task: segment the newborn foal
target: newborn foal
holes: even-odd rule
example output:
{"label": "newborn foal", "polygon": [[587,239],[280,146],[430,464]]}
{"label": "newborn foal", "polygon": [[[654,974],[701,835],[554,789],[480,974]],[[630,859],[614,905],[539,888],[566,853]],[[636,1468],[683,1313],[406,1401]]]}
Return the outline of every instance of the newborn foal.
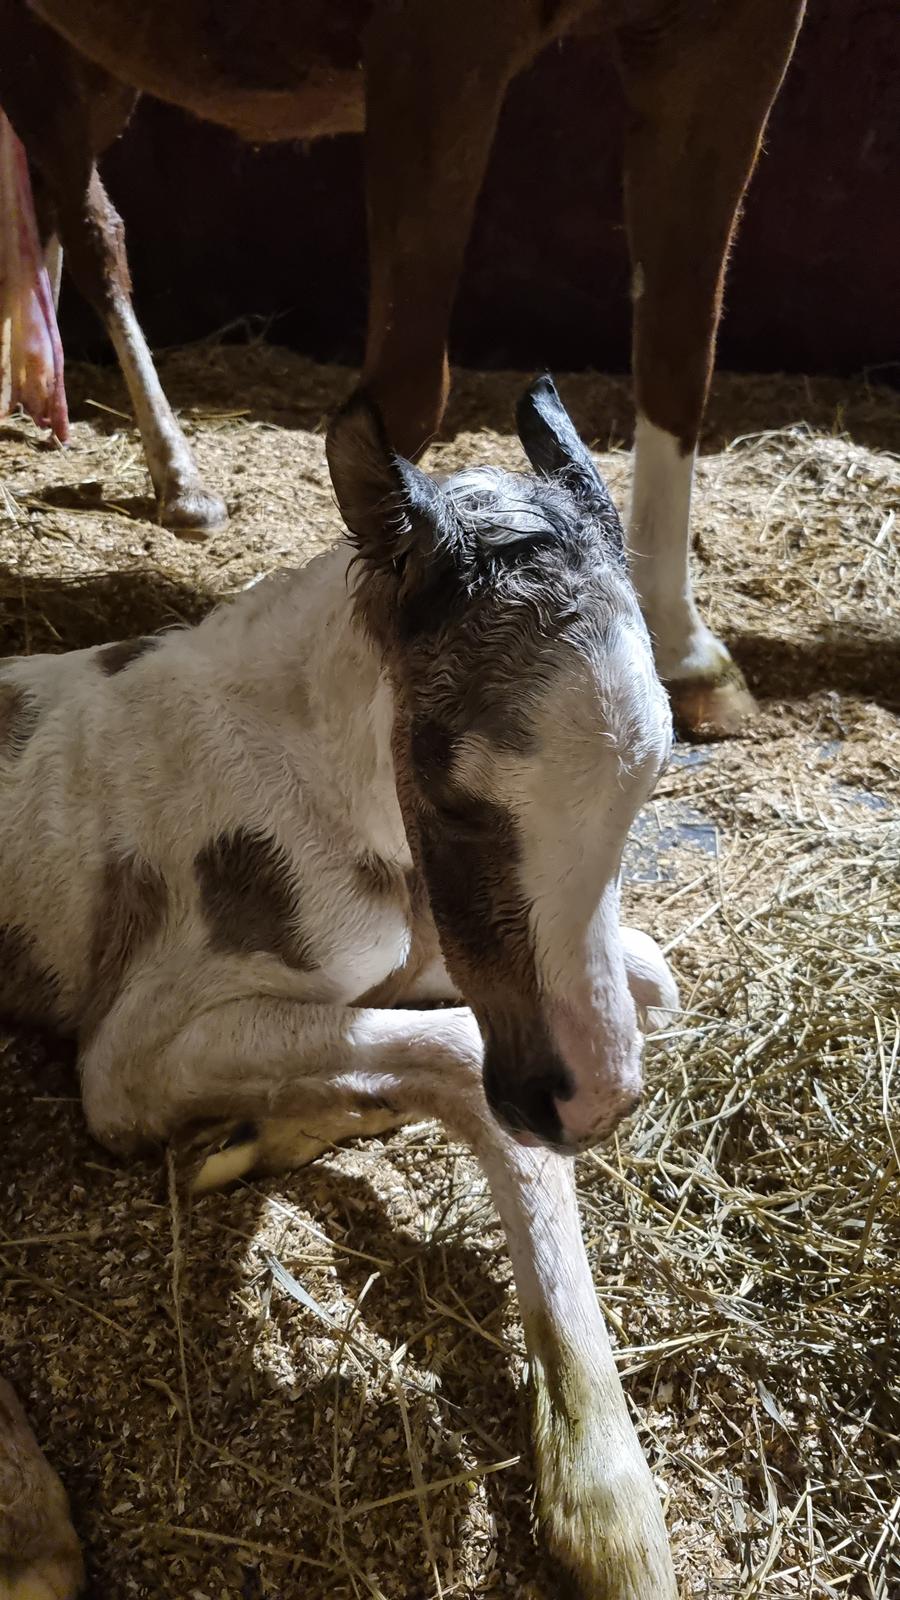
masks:
{"label": "newborn foal", "polygon": [[472,1146],[485,1170],[510,1243],[535,1391],[538,1492],[550,1542],[592,1595],[617,1600],[668,1600],[675,1588],[659,1503],[626,1408],[580,1238],[570,1153],[607,1135],[639,1099],[641,1041],[634,1007],[673,1009],[675,987],[654,941],[619,926],[618,876],[625,835],[668,755],[671,725],[638,606],[624,567],[621,527],[606,490],[547,378],[522,399],[518,428],[537,477],[474,469],[437,482],[389,452],[378,415],[358,399],[334,423],[328,442],[330,470],[350,539],[298,572],[271,579],[189,630],[73,654],[12,661],[0,680],[0,883],[4,913],[0,999],[6,1009],[78,1031],[84,1109],[95,1137],[117,1152],[194,1130],[201,1187],[300,1164],[340,1139],[432,1115]]}

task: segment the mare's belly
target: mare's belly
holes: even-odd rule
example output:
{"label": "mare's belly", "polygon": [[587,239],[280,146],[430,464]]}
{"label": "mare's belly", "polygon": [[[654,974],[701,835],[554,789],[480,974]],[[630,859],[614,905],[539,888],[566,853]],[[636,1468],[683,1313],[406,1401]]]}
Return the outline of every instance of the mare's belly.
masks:
{"label": "mare's belly", "polygon": [[340,72],[329,68],[310,68],[292,91],[263,92],[239,91],[228,97],[213,97],[205,106],[195,105],[188,107],[197,114],[228,127],[250,143],[306,140],[346,133],[362,133],[365,121],[363,76],[361,69]]}
{"label": "mare's belly", "polygon": [[207,0],[90,0],[34,0],[33,10],[82,55],[123,83],[232,129],[254,143],[361,131],[364,123],[364,96],[360,36],[371,9],[370,0],[230,0],[226,7]]}

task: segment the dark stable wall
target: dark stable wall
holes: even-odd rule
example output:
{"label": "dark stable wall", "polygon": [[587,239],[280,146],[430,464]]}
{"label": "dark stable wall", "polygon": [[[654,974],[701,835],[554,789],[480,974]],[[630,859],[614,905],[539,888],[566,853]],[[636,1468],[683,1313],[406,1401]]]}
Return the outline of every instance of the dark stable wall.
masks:
{"label": "dark stable wall", "polygon": [[[900,378],[900,6],[896,0],[811,0],[799,46],[773,115],[731,262],[718,365],[738,370],[853,371],[873,369],[888,383]],[[366,267],[361,141],[353,138],[253,149],[226,133],[147,99],[100,167],[126,223],[138,313],[154,346],[202,337],[245,316],[269,318],[268,337],[321,359],[358,362],[365,319]],[[628,266],[621,217],[620,170],[622,103],[604,39],[576,37],[549,50],[510,90],[471,241],[453,328],[452,359],[479,366],[626,369],[629,349]],[[68,354],[99,357],[105,345],[93,315],[67,287],[60,309]]]}

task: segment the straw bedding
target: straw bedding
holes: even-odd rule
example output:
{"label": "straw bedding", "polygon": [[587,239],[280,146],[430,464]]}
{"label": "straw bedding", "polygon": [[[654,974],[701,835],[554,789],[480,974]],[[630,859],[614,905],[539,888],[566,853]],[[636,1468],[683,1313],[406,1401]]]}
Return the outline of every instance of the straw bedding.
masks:
{"label": "straw bedding", "polygon": [[[760,719],[745,742],[680,749],[628,847],[627,915],[667,944],[688,1005],[682,1027],[649,1062],[646,1105],[614,1142],[578,1164],[585,1233],[628,1393],[663,1495],[684,1596],[892,1598],[900,1594],[900,1185],[896,1091],[900,1045],[900,652],[896,515],[900,507],[899,406],[887,390],[830,381],[720,378],[712,402],[696,498],[697,570],[708,615],[735,645],[761,701]],[[152,1162],[125,1171],[85,1136],[66,1046],[5,1031],[0,1072],[0,1368],[14,1381],[70,1491],[97,1597],[244,1600],[502,1596],[550,1600],[563,1586],[530,1533],[530,1466],[520,1330],[500,1233],[473,1162],[426,1124],[322,1160],[291,1179],[180,1207]],[[230,501],[231,526],[207,545],[181,543],[149,521],[143,463],[116,374],[84,368],[73,373],[74,447],[55,452],[18,422],[0,428],[0,616],[3,652],[80,646],[191,618],[275,566],[298,562],[338,532],[323,460],[321,426],[350,376],[253,344],[173,353],[162,369],[209,479]],[[442,463],[519,461],[510,423],[518,378],[459,375]],[[621,505],[627,482],[628,385],[583,375],[560,384],[579,424],[595,443]]]}

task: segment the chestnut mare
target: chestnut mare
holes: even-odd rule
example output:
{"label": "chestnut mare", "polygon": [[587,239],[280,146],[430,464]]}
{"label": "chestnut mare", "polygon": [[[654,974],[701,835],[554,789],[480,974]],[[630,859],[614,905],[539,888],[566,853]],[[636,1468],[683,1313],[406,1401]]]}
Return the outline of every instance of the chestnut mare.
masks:
{"label": "chestnut mare", "polygon": [[701,619],[692,595],[688,555],[689,513],[694,456],[710,374],[726,253],[769,110],[788,64],[805,0],[610,0],[600,7],[583,0],[334,0],[233,0],[214,8],[203,0],[0,0],[0,103],[29,155],[44,240],[58,236],[74,280],[105,322],[130,389],[163,522],[177,530],[210,530],[225,519],[225,505],[205,487],[160,385],[131,304],[123,228],[96,173],[95,158],[123,129],[139,91],[147,91],[258,142],[366,131],[371,280],[364,386],[382,410],[394,448],[414,458],[439,427],[447,394],[446,333],[473,213],[507,85],[547,44],[573,30],[607,29],[626,96],[625,205],[633,269],[636,448],[629,540],[633,576],[676,715],[686,733],[735,733],[753,705],[739,670]]}

